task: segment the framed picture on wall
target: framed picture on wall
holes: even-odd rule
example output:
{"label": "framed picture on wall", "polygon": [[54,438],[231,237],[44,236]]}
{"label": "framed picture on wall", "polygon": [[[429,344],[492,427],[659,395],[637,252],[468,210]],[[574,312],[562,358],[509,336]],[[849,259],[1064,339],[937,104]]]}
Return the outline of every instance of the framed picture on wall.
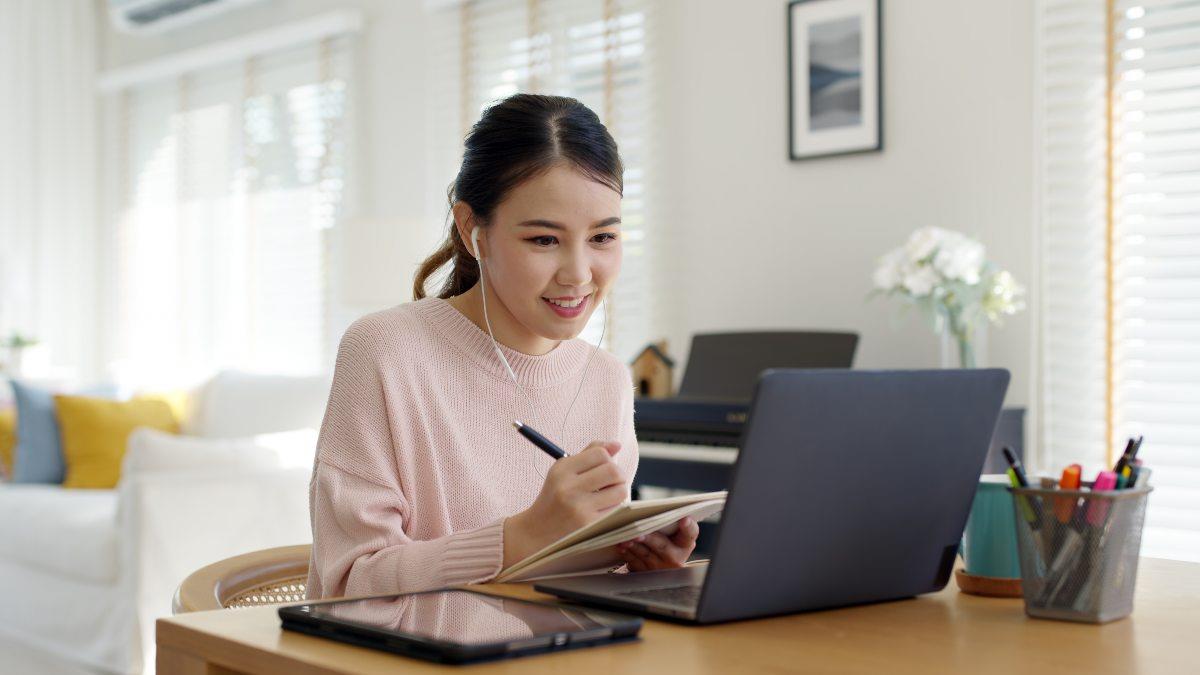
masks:
{"label": "framed picture on wall", "polygon": [[882,150],[882,65],[881,0],[792,0],[788,6],[789,155],[791,160],[803,160],[828,156],[877,151]]}

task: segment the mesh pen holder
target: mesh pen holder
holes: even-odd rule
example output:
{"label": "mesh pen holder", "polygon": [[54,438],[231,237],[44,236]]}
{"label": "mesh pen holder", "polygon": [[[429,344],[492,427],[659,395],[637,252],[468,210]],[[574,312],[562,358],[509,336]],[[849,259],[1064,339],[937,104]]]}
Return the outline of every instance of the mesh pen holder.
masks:
{"label": "mesh pen holder", "polygon": [[1095,623],[1102,623],[1122,618],[1131,614],[1143,525],[1148,495],[1153,488],[1145,486],[1113,491],[1060,490],[1036,488],[1011,488],[1016,516],[1018,549],[1026,614],[1033,617]]}

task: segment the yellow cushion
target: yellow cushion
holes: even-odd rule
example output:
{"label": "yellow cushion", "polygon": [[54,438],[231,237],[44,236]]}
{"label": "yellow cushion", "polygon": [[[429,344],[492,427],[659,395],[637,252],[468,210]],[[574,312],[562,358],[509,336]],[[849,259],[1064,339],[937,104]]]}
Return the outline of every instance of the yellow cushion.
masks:
{"label": "yellow cushion", "polygon": [[187,417],[189,409],[192,404],[190,391],[186,389],[164,389],[162,390],[148,390],[135,393],[135,398],[144,399],[159,399],[165,402],[170,408],[176,420],[183,420]]}
{"label": "yellow cushion", "polygon": [[12,476],[13,456],[16,440],[16,420],[15,409],[11,408],[0,409],[0,476]]}
{"label": "yellow cushion", "polygon": [[173,433],[178,433],[178,423],[168,403],[160,399],[138,398],[123,402],[79,396],[55,395],[55,402],[66,469],[63,486],[70,488],[112,488],[117,485],[128,436],[135,428],[145,426]]}

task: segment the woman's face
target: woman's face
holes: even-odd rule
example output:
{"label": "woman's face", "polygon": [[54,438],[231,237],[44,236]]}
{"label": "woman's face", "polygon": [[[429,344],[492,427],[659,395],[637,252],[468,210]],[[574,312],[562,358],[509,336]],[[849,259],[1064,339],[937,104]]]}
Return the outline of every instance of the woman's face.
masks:
{"label": "woman's face", "polygon": [[516,323],[534,335],[550,340],[564,340],[577,336],[618,277],[623,256],[620,237],[621,196],[615,191],[593,180],[568,165],[559,165],[516,186],[495,209],[490,224],[479,234],[489,293],[499,297]]}

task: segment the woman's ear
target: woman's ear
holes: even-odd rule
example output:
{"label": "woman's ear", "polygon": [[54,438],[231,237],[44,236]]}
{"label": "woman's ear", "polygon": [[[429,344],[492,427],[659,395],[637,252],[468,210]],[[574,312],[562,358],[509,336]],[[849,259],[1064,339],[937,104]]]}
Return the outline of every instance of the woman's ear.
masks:
{"label": "woman's ear", "polygon": [[471,235],[474,228],[477,227],[477,220],[470,206],[466,203],[462,201],[457,201],[452,207],[452,213],[455,222],[455,226],[460,237],[472,254],[478,257],[471,243]]}

